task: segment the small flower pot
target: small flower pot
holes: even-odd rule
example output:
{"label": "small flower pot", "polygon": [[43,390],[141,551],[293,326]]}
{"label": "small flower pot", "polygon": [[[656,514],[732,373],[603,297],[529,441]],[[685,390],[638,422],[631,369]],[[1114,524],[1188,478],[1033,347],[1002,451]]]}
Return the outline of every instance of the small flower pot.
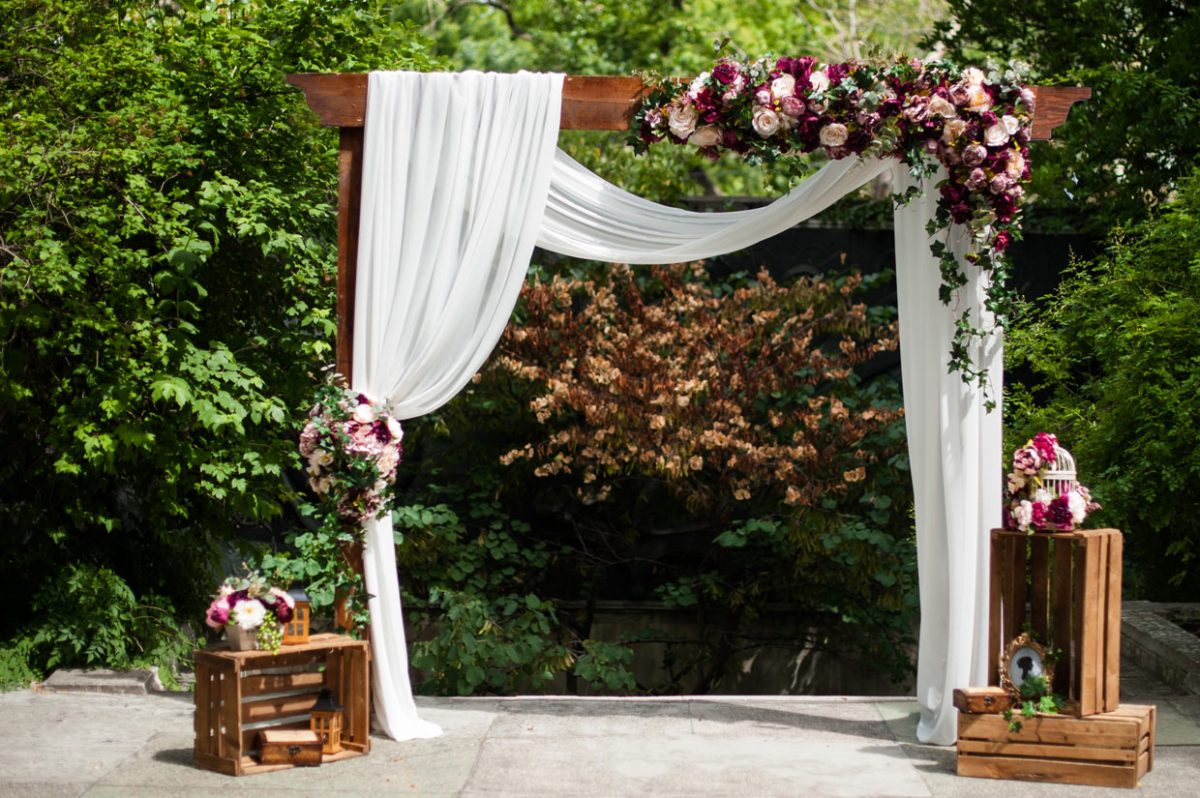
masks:
{"label": "small flower pot", "polygon": [[226,636],[231,650],[238,651],[257,650],[259,647],[257,639],[257,628],[246,630],[235,624],[232,624],[225,627]]}

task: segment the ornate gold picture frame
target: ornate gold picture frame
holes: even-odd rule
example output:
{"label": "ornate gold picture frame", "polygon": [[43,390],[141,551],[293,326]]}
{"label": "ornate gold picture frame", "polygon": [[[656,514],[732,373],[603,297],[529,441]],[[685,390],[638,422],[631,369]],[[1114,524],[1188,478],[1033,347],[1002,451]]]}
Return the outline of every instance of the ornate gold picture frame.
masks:
{"label": "ornate gold picture frame", "polygon": [[1023,633],[1010,641],[1000,662],[999,669],[1000,686],[1015,696],[1019,696],[1021,684],[1028,678],[1041,677],[1045,680],[1045,694],[1051,694],[1052,688],[1053,672],[1047,660],[1047,650],[1027,633]]}

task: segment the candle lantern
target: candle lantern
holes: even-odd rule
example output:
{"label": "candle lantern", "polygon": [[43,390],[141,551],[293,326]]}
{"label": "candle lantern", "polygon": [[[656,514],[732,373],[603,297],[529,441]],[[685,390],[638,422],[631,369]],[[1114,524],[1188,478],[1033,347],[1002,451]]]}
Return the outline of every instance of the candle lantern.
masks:
{"label": "candle lantern", "polygon": [[342,750],[341,743],[341,733],[343,717],[343,707],[333,697],[329,689],[322,689],[320,694],[311,711],[310,729],[317,734],[322,743],[323,754],[333,754]]}
{"label": "candle lantern", "polygon": [[303,589],[294,588],[288,591],[294,602],[293,617],[284,627],[284,634],[282,642],[285,645],[293,645],[307,643],[309,639],[310,615],[310,599]]}

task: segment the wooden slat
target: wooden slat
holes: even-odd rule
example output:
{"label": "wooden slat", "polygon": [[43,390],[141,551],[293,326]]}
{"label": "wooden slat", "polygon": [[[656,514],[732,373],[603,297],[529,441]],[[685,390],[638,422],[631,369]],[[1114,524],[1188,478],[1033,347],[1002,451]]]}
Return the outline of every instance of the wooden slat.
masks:
{"label": "wooden slat", "polygon": [[958,753],[963,754],[977,754],[1074,760],[1116,764],[1133,764],[1138,756],[1138,750],[1108,747],[1002,742],[986,740],[961,740],[958,744]]}
{"label": "wooden slat", "polygon": [[1030,579],[1031,592],[1030,601],[1030,621],[1034,635],[1040,643],[1047,644],[1050,639],[1049,630],[1049,549],[1050,541],[1038,535],[1033,535],[1029,542],[1031,554]]}
{"label": "wooden slat", "polygon": [[1058,692],[1064,695],[1073,695],[1072,679],[1074,650],[1072,625],[1073,621],[1072,612],[1073,583],[1072,570],[1073,563],[1072,550],[1072,541],[1063,539],[1052,540],[1053,552],[1052,591],[1052,625],[1051,644],[1061,655],[1055,666],[1054,684]]}
{"label": "wooden slat", "polygon": [[1002,574],[1004,567],[1004,549],[1003,538],[998,534],[1000,530],[992,530],[990,548],[989,613],[989,645],[987,678],[989,685],[999,685],[999,665],[1003,646],[1002,637]]}
{"label": "wooden slat", "polygon": [[241,719],[242,723],[265,721],[307,713],[315,703],[318,697],[317,693],[304,694],[246,702],[241,705]]}
{"label": "wooden slat", "polygon": [[[243,663],[242,670],[254,670],[256,662],[271,660],[271,667],[277,667],[280,661],[294,661],[296,655],[319,651],[327,651],[339,648],[366,645],[364,641],[356,640],[341,635],[330,633],[313,634],[307,643],[283,646],[277,655],[265,650],[241,651],[231,651],[223,643],[196,653],[196,658],[209,657],[223,661],[235,661]],[[256,667],[268,667],[264,663]]]}
{"label": "wooden slat", "polygon": [[1118,709],[1120,701],[1120,663],[1123,551],[1123,537],[1119,531],[1110,536],[1107,569],[1107,611],[1105,643],[1105,668],[1104,711],[1109,712]]}
{"label": "wooden slat", "polygon": [[1040,716],[1022,720],[1022,728],[1018,731],[1009,731],[1008,724],[1001,715],[981,714],[959,714],[959,739],[965,739],[1052,744],[1068,744],[1120,748],[1134,750],[1140,738],[1140,722],[1138,718],[1115,716],[1107,714],[1083,718],[1067,716]]}
{"label": "wooden slat", "polygon": [[318,690],[324,684],[325,678],[323,673],[317,672],[300,672],[294,673],[268,674],[244,677],[242,681],[242,689],[243,697],[253,696],[271,693],[304,690]]}
{"label": "wooden slat", "polygon": [[1099,646],[1097,640],[1102,631],[1095,622],[1097,606],[1100,598],[1099,588],[1100,540],[1093,536],[1087,536],[1078,547],[1082,562],[1077,558],[1077,567],[1083,576],[1078,594],[1081,628],[1078,632],[1080,658],[1077,668],[1079,675],[1079,691],[1077,697],[1081,715],[1096,714],[1099,703],[1096,676]]}
{"label": "wooden slat", "polygon": [[1030,758],[1012,758],[997,756],[959,756],[957,763],[957,773],[961,776],[1087,785],[1091,786],[1132,788],[1137,786],[1138,774],[1136,767],[1077,762],[1067,762]]}
{"label": "wooden slat", "polygon": [[1096,600],[1089,610],[1095,630],[1095,635],[1091,671],[1095,689],[1094,712],[1101,713],[1105,711],[1106,680],[1107,620],[1108,551],[1111,536],[1107,534],[1095,535],[1095,557],[1094,576],[1096,588]]}
{"label": "wooden slat", "polygon": [[239,733],[240,679],[236,662],[231,672],[223,672],[219,690],[220,695],[219,716],[219,734],[220,742],[218,751],[220,758],[237,760],[241,754]]}

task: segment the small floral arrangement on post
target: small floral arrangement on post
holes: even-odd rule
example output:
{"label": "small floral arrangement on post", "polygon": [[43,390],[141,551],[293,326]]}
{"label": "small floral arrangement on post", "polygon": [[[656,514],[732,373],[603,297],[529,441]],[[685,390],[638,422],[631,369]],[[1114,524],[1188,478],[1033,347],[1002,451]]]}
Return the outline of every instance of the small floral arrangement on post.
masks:
{"label": "small floral arrangement on post", "polygon": [[1005,527],[1025,532],[1042,531],[1071,531],[1083,522],[1089,513],[1101,508],[1092,500],[1089,490],[1074,479],[1073,464],[1067,478],[1048,479],[1048,474],[1065,451],[1060,447],[1056,436],[1045,432],[1040,432],[1013,453],[1013,468],[1007,478],[1007,486],[1010,499],[1006,511]]}
{"label": "small floral arrangement on post", "polygon": [[319,497],[334,508],[345,525],[360,535],[363,523],[386,513],[390,508],[390,492],[402,454],[403,429],[383,404],[362,393],[349,390],[336,383],[336,377],[318,388],[313,407],[299,440],[300,453],[306,459],[309,484]]}
{"label": "small floral arrangement on post", "polygon": [[206,614],[206,624],[215,630],[237,631],[242,634],[229,634],[231,646],[237,649],[252,647],[245,644],[251,632],[259,648],[277,653],[280,647],[283,633],[282,626],[292,620],[295,600],[284,590],[271,585],[256,571],[249,571],[246,576],[229,576],[219,588]]}
{"label": "small floral arrangement on post", "polygon": [[[1013,296],[1006,283],[1005,249],[1020,236],[1020,206],[1030,174],[1028,147],[1035,94],[1022,84],[1022,66],[1014,64],[1005,69],[962,68],[947,61],[904,60],[877,64],[854,61],[824,64],[811,57],[760,58],[724,57],[689,83],[660,79],[650,81],[648,93],[633,115],[631,142],[639,152],[660,141],[696,147],[702,155],[715,159],[724,151],[733,151],[749,162],[771,164],[786,155],[819,151],[836,160],[859,155],[897,158],[909,166],[915,177],[928,176],[944,165],[948,178],[940,183],[936,216],[928,235],[948,230],[951,224],[965,225],[971,234],[967,261],[992,276],[986,284],[987,308],[1002,327],[1013,309]],[[976,327],[965,310],[957,323],[950,354],[950,367],[988,391],[985,372],[974,367],[968,342],[989,332]],[[968,280],[944,237],[930,244],[942,272],[941,300],[948,305]],[[896,199],[902,203],[916,195],[915,189]]]}

